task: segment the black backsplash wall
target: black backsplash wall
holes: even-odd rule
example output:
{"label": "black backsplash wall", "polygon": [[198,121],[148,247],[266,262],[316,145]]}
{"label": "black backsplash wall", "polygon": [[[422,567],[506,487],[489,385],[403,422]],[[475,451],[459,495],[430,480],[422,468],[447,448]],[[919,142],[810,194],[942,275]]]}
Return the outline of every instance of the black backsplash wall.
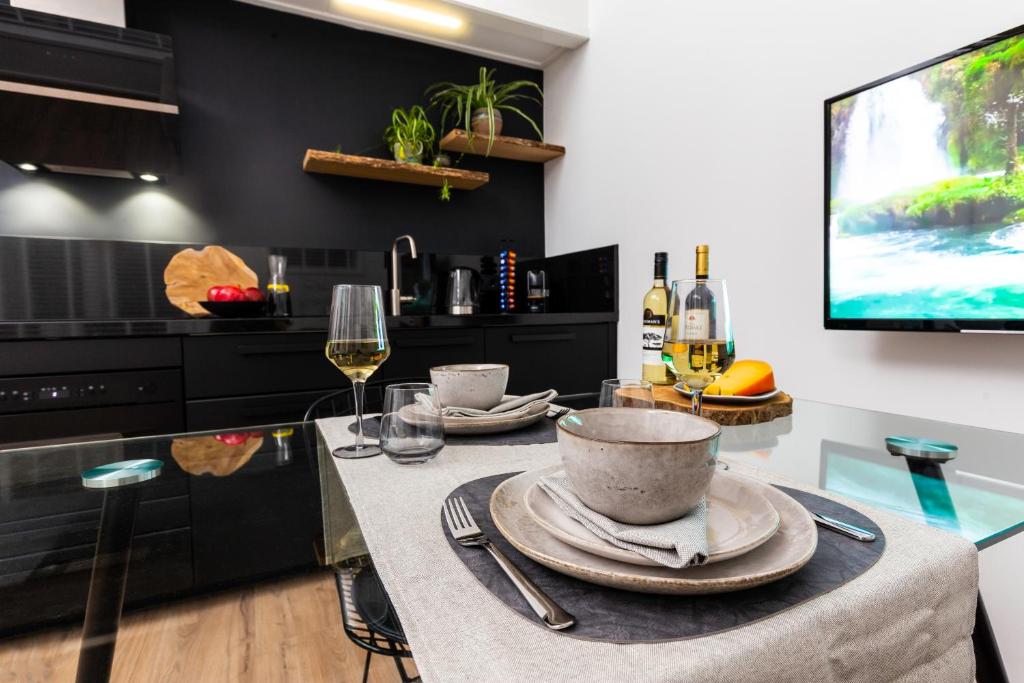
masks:
{"label": "black backsplash wall", "polygon": [[[183,173],[154,188],[135,181],[55,175],[32,180],[5,166],[0,174],[0,234],[213,243],[260,246],[386,250],[396,235],[411,232],[422,250],[438,253],[496,253],[502,239],[512,239],[522,255],[543,255],[543,169],[542,165],[465,156],[461,167],[489,171],[492,182],[473,192],[455,192],[451,203],[441,203],[434,188],[303,173],[300,162],[307,147],[332,150],[340,144],[344,152],[389,157],[380,138],[393,107],[420,103],[425,86],[439,80],[472,81],[480,64],[498,68],[498,80],[528,78],[541,83],[543,73],[466,54],[226,0],[127,0],[127,25],[171,35],[175,45]],[[506,116],[506,133],[528,136],[527,125]]]}

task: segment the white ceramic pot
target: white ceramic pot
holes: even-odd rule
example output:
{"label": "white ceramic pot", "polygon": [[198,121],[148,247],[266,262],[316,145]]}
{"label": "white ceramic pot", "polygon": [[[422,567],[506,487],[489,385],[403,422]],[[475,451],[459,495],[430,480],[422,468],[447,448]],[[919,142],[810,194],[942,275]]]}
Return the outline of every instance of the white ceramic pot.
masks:
{"label": "white ceramic pot", "polygon": [[487,410],[497,405],[504,395],[508,380],[509,370],[508,365],[498,364],[459,364],[434,367],[430,369],[431,382],[438,387],[438,393],[442,406],[469,408]]}
{"label": "white ceramic pot", "polygon": [[698,504],[710,485],[716,466],[720,428],[715,422],[688,414],[663,410],[632,408],[596,408],[568,414],[557,421],[558,448],[567,474],[578,496],[589,507],[617,521],[632,524],[657,524],[680,518]]}

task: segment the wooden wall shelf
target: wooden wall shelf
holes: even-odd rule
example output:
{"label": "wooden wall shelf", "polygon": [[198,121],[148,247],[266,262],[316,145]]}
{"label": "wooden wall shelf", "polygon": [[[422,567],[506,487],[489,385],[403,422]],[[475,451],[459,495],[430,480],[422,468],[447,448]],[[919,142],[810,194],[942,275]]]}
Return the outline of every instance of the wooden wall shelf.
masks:
{"label": "wooden wall shelf", "polygon": [[[503,136],[496,136],[489,156],[507,159],[542,163],[565,155],[565,147],[528,139]],[[482,135],[474,135],[472,141],[465,130],[453,129],[440,141],[440,148],[446,151],[482,155],[487,154],[487,137]]]}
{"label": "wooden wall shelf", "polygon": [[330,174],[386,181],[441,187],[447,178],[450,188],[462,190],[473,190],[489,182],[489,174],[458,169],[397,162],[391,160],[350,155],[312,149],[308,149],[303,160],[303,168],[304,172]]}

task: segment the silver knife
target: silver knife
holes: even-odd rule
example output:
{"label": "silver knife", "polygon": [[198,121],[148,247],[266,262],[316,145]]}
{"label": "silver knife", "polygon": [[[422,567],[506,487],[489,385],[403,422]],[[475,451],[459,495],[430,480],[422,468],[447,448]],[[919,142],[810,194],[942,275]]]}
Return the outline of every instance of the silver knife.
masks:
{"label": "silver knife", "polygon": [[870,542],[876,540],[876,535],[873,533],[864,529],[821,514],[816,512],[811,511],[810,513],[815,522],[820,526],[830,529],[836,532],[862,542]]}

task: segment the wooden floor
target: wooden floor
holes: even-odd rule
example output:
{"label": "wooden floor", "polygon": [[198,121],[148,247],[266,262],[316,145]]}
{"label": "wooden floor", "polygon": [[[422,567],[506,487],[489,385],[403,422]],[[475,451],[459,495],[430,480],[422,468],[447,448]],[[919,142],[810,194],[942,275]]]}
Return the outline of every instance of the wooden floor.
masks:
{"label": "wooden floor", "polygon": [[[361,679],[365,653],[344,636],[333,574],[328,570],[130,613],[122,620],[111,680],[117,682],[249,683],[318,682],[358,683]],[[64,628],[0,643],[0,682],[67,683],[75,681],[80,629]],[[369,680],[375,683],[391,683],[400,681],[392,660],[374,655]]]}

